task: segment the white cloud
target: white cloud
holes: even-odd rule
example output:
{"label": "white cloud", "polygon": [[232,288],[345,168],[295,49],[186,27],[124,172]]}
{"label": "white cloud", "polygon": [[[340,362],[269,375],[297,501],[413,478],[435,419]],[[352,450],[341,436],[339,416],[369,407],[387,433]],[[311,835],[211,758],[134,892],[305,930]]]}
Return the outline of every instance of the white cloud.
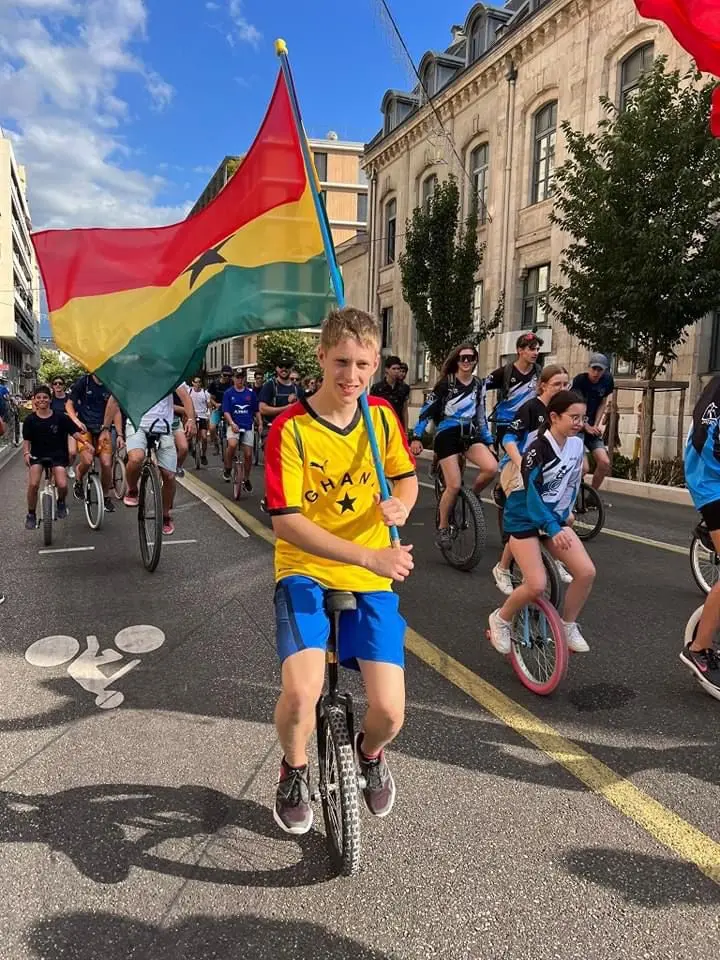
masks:
{"label": "white cloud", "polygon": [[262,38],[261,32],[252,24],[247,19],[244,15],[243,8],[243,0],[229,0],[228,11],[234,26],[237,39],[256,47]]}
{"label": "white cloud", "polygon": [[131,226],[166,222],[183,217],[188,205],[169,207],[157,204],[156,198],[167,182],[124,166],[132,152],[119,130],[129,119],[128,104],[116,94],[117,86],[123,74],[141,77],[153,107],[162,110],[172,100],[174,89],[143,61],[137,52],[138,41],[146,40],[147,12],[144,0],[16,0],[10,5],[0,0],[0,118],[14,141],[19,159],[28,166],[31,210],[35,227],[106,225]]}

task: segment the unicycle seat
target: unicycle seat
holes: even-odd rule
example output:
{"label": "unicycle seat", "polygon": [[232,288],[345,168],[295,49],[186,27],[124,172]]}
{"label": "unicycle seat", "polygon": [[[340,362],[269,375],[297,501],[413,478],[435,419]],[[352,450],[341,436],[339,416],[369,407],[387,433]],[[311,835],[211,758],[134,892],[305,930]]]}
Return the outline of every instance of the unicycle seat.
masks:
{"label": "unicycle seat", "polygon": [[354,593],[347,591],[328,590],[325,596],[325,603],[326,609],[329,614],[334,614],[357,609],[357,602]]}

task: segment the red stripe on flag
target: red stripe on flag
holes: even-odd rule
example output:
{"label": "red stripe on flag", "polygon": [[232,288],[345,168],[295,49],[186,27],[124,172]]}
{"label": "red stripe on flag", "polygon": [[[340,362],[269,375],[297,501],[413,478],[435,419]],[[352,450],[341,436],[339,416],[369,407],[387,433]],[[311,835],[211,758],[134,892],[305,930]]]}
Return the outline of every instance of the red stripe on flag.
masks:
{"label": "red stripe on flag", "polygon": [[280,74],[263,124],[247,156],[227,186],[206,208],[180,223],[156,228],[51,230],[33,234],[32,238],[42,271],[50,312],[58,310],[74,297],[100,295],[149,286],[168,286],[202,254],[248,223],[280,205],[299,200],[307,185],[301,148],[284,79]]}
{"label": "red stripe on flag", "polygon": [[720,0],[635,0],[638,11],[644,17],[663,21],[686,51],[694,58],[700,70],[720,76]]}

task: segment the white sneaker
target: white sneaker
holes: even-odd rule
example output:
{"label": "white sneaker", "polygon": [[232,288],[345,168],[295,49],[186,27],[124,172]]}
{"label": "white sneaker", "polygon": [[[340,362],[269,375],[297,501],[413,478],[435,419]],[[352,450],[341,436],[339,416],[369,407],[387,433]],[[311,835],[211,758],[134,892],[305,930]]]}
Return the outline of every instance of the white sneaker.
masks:
{"label": "white sneaker", "polygon": [[562,562],[556,561],[556,565],[560,579],[564,584],[571,584],[573,581],[573,577],[566,567]]}
{"label": "white sneaker", "polygon": [[67,470],[67,475],[69,479],[73,479],[73,481],[76,477],[76,475],[75,470],[73,466],[69,466]]}
{"label": "white sneaker", "polygon": [[492,645],[500,654],[505,655],[510,653],[512,645],[512,641],[511,624],[506,622],[499,616],[499,608],[489,615],[489,638]]}
{"label": "white sneaker", "polygon": [[492,573],[496,584],[501,593],[505,595],[510,595],[513,591],[514,588],[509,570],[501,567],[499,563],[493,568]]}
{"label": "white sneaker", "polygon": [[563,621],[566,633],[568,647],[572,652],[583,653],[589,652],[590,648],[580,631],[577,622],[567,623]]}

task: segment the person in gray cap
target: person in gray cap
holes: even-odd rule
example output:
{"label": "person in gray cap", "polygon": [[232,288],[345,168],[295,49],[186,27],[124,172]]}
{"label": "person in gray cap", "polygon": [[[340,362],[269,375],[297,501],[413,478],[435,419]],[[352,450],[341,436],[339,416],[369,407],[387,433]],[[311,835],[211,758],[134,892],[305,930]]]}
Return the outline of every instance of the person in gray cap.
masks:
{"label": "person in gray cap", "polygon": [[592,485],[594,489],[599,490],[604,480],[611,473],[611,464],[609,455],[603,439],[603,421],[609,401],[615,389],[614,380],[609,370],[610,364],[608,358],[600,353],[592,353],[589,359],[588,370],[574,378],[571,388],[585,399],[586,405],[585,446],[587,451],[592,454],[594,462]]}

